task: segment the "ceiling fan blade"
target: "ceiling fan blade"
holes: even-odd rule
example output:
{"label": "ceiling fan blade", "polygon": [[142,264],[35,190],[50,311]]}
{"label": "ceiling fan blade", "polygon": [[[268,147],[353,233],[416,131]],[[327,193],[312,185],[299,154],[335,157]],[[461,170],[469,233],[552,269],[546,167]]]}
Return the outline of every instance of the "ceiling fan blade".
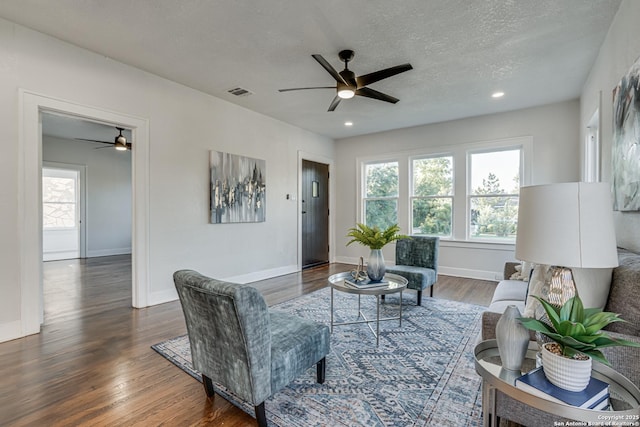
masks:
{"label": "ceiling fan blade", "polygon": [[341,98],[337,95],[336,95],[330,105],[328,110],[327,111],[329,112],[334,111],[340,102],[342,98]]}
{"label": "ceiling fan blade", "polygon": [[355,95],[357,95],[374,99],[391,103],[395,104],[400,100],[396,98],[378,91],[374,90],[370,88],[365,87],[360,89],[356,90]]}
{"label": "ceiling fan blade", "polygon": [[371,73],[357,77],[356,78],[358,88],[360,88],[376,82],[409,70],[413,69],[410,63],[400,65],[381,70]]}
{"label": "ceiling fan blade", "polygon": [[92,139],[74,138],[76,140],[92,142],[98,143],[113,144],[113,142],[109,141],[96,140]]}
{"label": "ceiling fan blade", "polygon": [[325,68],[325,69],[337,82],[341,83],[348,84],[340,75],[322,56],[318,54],[313,54],[312,56],[319,64]]}
{"label": "ceiling fan blade", "polygon": [[323,86],[321,87],[312,87],[294,88],[280,89],[277,91],[281,92],[294,91],[300,90],[315,89],[334,89],[335,91],[336,87],[334,86]]}

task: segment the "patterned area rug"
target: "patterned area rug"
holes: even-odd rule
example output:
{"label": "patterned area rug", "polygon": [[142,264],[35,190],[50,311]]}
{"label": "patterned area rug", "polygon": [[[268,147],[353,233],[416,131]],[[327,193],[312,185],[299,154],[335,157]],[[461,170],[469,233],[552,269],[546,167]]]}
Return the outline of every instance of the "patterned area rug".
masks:
{"label": "patterned area rug", "polygon": [[[331,339],[331,352],[327,357],[326,382],[321,385],[316,383],[315,365],[298,379],[266,401],[265,406],[269,425],[282,427],[339,426],[478,426],[482,424],[481,411],[481,381],[474,368],[473,348],[478,334],[483,307],[444,300],[424,298],[422,307],[417,307],[411,291],[404,298],[402,327],[394,320],[380,323],[380,345],[376,348],[374,336],[366,324],[335,326]],[[271,308],[329,324],[330,290],[326,288],[278,305]],[[198,380],[201,376],[192,367],[188,337],[184,335],[152,346],[152,348]],[[335,322],[355,320],[357,315],[357,296],[335,291]],[[389,295],[381,308],[380,318],[398,316],[398,295]],[[246,404],[222,387],[217,387],[215,391],[254,417],[253,406]],[[368,319],[375,318],[375,297],[362,296],[362,309]]]}

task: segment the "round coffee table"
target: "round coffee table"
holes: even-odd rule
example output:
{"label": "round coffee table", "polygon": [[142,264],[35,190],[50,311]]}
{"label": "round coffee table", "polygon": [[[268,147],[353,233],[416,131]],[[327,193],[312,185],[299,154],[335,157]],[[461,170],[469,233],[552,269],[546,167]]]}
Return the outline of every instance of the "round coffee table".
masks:
{"label": "round coffee table", "polygon": [[[389,273],[384,276],[383,281],[387,282],[387,286],[371,288],[356,288],[345,285],[344,280],[352,278],[350,271],[331,275],[328,280],[331,290],[331,299],[330,310],[331,316],[330,327],[332,333],[335,326],[366,323],[376,338],[376,346],[379,345],[379,321],[399,320],[399,326],[402,326],[402,292],[406,289],[408,282],[404,277],[394,274]],[[358,320],[338,323],[334,322],[334,289],[338,291],[358,295],[358,319],[362,318],[364,320]],[[380,318],[380,300],[382,295],[392,294],[400,292],[400,298],[399,315],[395,317]],[[368,320],[362,312],[360,299],[362,295],[372,295],[376,296],[376,316],[375,320]],[[371,325],[374,321],[376,324],[376,330],[374,331]]]}
{"label": "round coffee table", "polygon": [[[559,417],[558,425],[563,425],[559,418],[564,418],[595,426],[614,425],[638,425],[639,421],[640,399],[640,390],[631,381],[608,366],[597,362],[593,362],[592,376],[609,384],[611,410],[603,411],[584,409],[564,404],[556,403],[534,395],[515,387],[514,383],[516,378],[520,376],[520,372],[507,371],[503,369],[498,350],[496,340],[487,340],[478,344],[474,351],[476,372],[483,378],[482,393],[483,421],[484,426],[497,426],[496,403],[496,390],[500,391],[513,399],[526,405]],[[531,341],[523,365],[523,373],[535,368],[535,359],[538,348],[537,342]]]}

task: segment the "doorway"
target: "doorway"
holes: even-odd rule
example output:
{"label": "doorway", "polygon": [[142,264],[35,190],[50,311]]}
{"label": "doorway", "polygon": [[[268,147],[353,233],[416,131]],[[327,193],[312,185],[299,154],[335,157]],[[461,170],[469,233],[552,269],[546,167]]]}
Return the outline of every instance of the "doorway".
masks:
{"label": "doorway", "polygon": [[20,120],[21,125],[19,134],[21,149],[19,160],[19,168],[22,172],[22,190],[18,200],[19,210],[24,214],[19,217],[19,233],[22,244],[22,262],[20,267],[21,287],[21,320],[12,335],[19,337],[38,333],[44,317],[42,294],[43,273],[42,268],[42,187],[42,113],[51,112],[103,123],[112,123],[132,130],[135,144],[132,148],[132,212],[132,306],[139,308],[149,306],[149,203],[149,123],[147,119],[97,108],[47,96],[20,89],[19,93],[21,109]]}
{"label": "doorway", "polygon": [[84,239],[84,194],[85,174],[84,167],[80,165],[66,165],[43,162],[42,177],[42,187],[43,227],[42,231],[43,243],[43,261],[49,261],[66,259],[85,258],[83,243]]}
{"label": "doorway", "polygon": [[329,165],[303,159],[302,163],[301,196],[301,226],[302,248],[302,269],[329,263]]}

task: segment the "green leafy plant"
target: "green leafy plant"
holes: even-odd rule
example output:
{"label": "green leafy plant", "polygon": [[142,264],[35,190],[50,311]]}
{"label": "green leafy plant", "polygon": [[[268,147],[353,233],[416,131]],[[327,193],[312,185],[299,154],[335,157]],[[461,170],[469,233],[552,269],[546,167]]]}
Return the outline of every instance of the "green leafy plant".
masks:
{"label": "green leafy plant", "polygon": [[359,243],[372,249],[382,249],[387,244],[393,241],[402,239],[411,238],[408,236],[399,234],[400,228],[397,224],[392,225],[385,230],[380,230],[377,226],[371,227],[357,222],[356,227],[348,229],[347,236],[353,239],[347,243],[347,246],[355,242]]}
{"label": "green leafy plant", "polygon": [[551,326],[537,319],[525,318],[519,319],[525,328],[541,333],[557,343],[561,348],[563,356],[571,358],[580,353],[587,355],[593,359],[605,364],[611,365],[599,349],[614,346],[621,346],[640,347],[639,343],[611,337],[601,329],[612,323],[624,321],[618,314],[603,311],[598,308],[591,308],[585,309],[580,298],[576,295],[559,308],[538,297],[534,296],[542,305],[551,323]]}

